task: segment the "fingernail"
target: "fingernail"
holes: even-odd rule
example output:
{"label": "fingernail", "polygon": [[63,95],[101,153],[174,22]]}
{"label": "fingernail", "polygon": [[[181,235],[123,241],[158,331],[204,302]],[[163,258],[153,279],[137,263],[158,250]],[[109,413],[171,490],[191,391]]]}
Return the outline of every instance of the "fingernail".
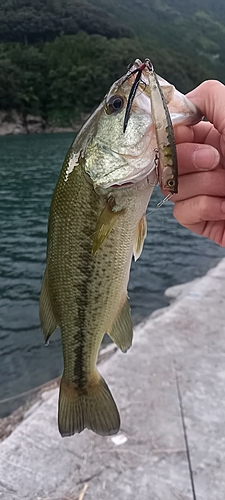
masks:
{"label": "fingernail", "polygon": [[214,148],[210,146],[202,145],[197,148],[194,152],[192,156],[193,163],[195,167],[199,170],[207,171],[208,170],[212,169],[218,165],[220,158],[219,152]]}
{"label": "fingernail", "polygon": [[221,209],[224,214],[225,212],[225,201],[222,201],[221,205]]}

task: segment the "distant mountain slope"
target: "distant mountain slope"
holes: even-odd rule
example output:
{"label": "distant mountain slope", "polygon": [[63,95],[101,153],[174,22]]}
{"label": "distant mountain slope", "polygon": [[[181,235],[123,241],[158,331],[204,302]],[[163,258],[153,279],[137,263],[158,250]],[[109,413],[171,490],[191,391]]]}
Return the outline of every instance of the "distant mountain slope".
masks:
{"label": "distant mountain slope", "polygon": [[[218,78],[223,78],[225,73],[223,65],[225,64],[225,0],[168,0],[95,0],[95,3],[91,0],[0,0],[0,41],[11,41],[29,43],[44,42],[50,40],[61,34],[75,34],[81,30],[89,34],[99,34],[104,36],[117,38],[126,37],[148,38],[156,41],[158,45],[188,57],[200,59],[195,62],[201,65],[201,58],[207,58],[217,70]],[[154,54],[148,54],[154,59]]]}
{"label": "distant mountain slope", "polygon": [[132,28],[136,36],[140,38],[146,37],[153,38],[162,46],[184,55],[184,58],[190,56],[194,62],[194,57],[206,58],[212,63],[212,73],[214,67],[218,69],[214,72],[216,77],[224,80],[225,76],[225,0],[189,0],[185,1],[181,0],[98,0],[98,4],[106,8],[116,16],[116,12],[122,22]]}
{"label": "distant mountain slope", "polygon": [[31,114],[40,115],[44,120],[66,125],[79,116],[82,111],[89,112],[100,100],[112,82],[124,72],[126,65],[136,58],[151,57],[157,72],[184,92],[188,91],[205,79],[216,78],[225,83],[225,0],[49,0],[0,0],[0,109],[9,111],[15,109],[24,115]]}
{"label": "distant mountain slope", "polygon": [[192,15],[198,11],[202,11],[206,12],[211,15],[220,22],[225,21],[225,4],[224,0],[189,0],[185,1],[179,0],[166,0],[166,3],[171,7],[187,15]]}
{"label": "distant mountain slope", "polygon": [[117,17],[110,13],[106,7],[90,0],[0,0],[0,41],[5,42],[11,42],[34,43],[52,40],[57,36],[61,34],[75,34],[82,29],[89,34],[98,34],[110,37],[128,37],[132,36],[131,28],[123,26],[118,22]]}

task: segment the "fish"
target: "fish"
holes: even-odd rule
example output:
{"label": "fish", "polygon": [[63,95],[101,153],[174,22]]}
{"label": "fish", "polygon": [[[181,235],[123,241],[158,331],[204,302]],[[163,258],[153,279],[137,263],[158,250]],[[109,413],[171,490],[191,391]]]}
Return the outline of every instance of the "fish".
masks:
{"label": "fish", "polygon": [[[118,433],[120,426],[120,417],[118,409],[110,389],[96,367],[98,353],[103,337],[106,333],[122,352],[127,352],[132,345],[133,329],[127,290],[132,256],[136,261],[141,255],[147,232],[146,212],[151,195],[157,180],[155,153],[157,142],[151,102],[150,70],[146,67],[142,72],[140,83],[131,106],[129,119],[124,133],[123,127],[128,99],[136,74],[130,75],[130,70],[111,86],[103,100],[78,133],[67,154],[53,194],[50,210],[48,226],[46,265],[40,296],[40,321],[46,343],[57,327],[61,329],[64,368],[60,385],[58,409],[58,428],[62,436],[70,436],[87,428],[103,436]],[[188,99],[162,78],[157,77],[169,110],[173,125],[197,123],[201,119],[199,111]],[[143,63],[137,58],[131,69],[136,69]]]}

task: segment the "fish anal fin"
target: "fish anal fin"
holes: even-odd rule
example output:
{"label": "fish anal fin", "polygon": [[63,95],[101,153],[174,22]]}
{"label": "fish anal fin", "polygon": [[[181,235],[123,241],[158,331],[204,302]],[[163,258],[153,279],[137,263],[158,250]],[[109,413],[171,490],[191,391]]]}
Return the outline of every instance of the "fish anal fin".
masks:
{"label": "fish anal fin", "polygon": [[114,323],[111,332],[108,334],[113,341],[119,348],[122,352],[126,352],[131,347],[133,338],[133,328],[130,308],[129,303],[127,297]]}
{"label": "fish anal fin", "polygon": [[147,226],[146,217],[147,216],[143,215],[138,224],[135,237],[133,251],[135,262],[139,258],[142,252],[144,243],[147,233]]}
{"label": "fish anal fin", "polygon": [[105,381],[96,370],[90,382],[83,388],[76,387],[74,383],[67,380],[63,374],[61,381],[59,398],[58,421],[59,431],[62,437],[69,436],[81,432],[86,428],[90,429],[94,432],[103,436],[115,434],[119,431],[120,425],[120,417],[117,407],[110,391]]}
{"label": "fish anal fin", "polygon": [[107,202],[99,217],[96,227],[94,235],[92,251],[94,255],[95,254],[101,246],[113,228],[116,223],[118,218],[124,210],[115,210],[110,202]]}
{"label": "fish anal fin", "polygon": [[57,327],[58,326],[53,312],[51,303],[50,298],[48,280],[48,274],[46,269],[44,276],[40,295],[40,307],[39,312],[41,327],[44,335],[45,341],[46,342]]}

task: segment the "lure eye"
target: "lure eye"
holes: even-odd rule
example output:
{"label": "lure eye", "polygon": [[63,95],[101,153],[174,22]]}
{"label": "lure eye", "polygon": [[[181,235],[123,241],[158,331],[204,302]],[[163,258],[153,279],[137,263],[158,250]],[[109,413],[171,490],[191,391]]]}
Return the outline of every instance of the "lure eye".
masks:
{"label": "lure eye", "polygon": [[175,180],[174,179],[170,179],[167,184],[167,185],[171,188],[175,187]]}
{"label": "lure eye", "polygon": [[107,111],[106,109],[107,114],[111,114],[116,112],[120,112],[123,109],[124,105],[124,99],[119,95],[114,95],[112,96],[111,96],[107,103]]}

